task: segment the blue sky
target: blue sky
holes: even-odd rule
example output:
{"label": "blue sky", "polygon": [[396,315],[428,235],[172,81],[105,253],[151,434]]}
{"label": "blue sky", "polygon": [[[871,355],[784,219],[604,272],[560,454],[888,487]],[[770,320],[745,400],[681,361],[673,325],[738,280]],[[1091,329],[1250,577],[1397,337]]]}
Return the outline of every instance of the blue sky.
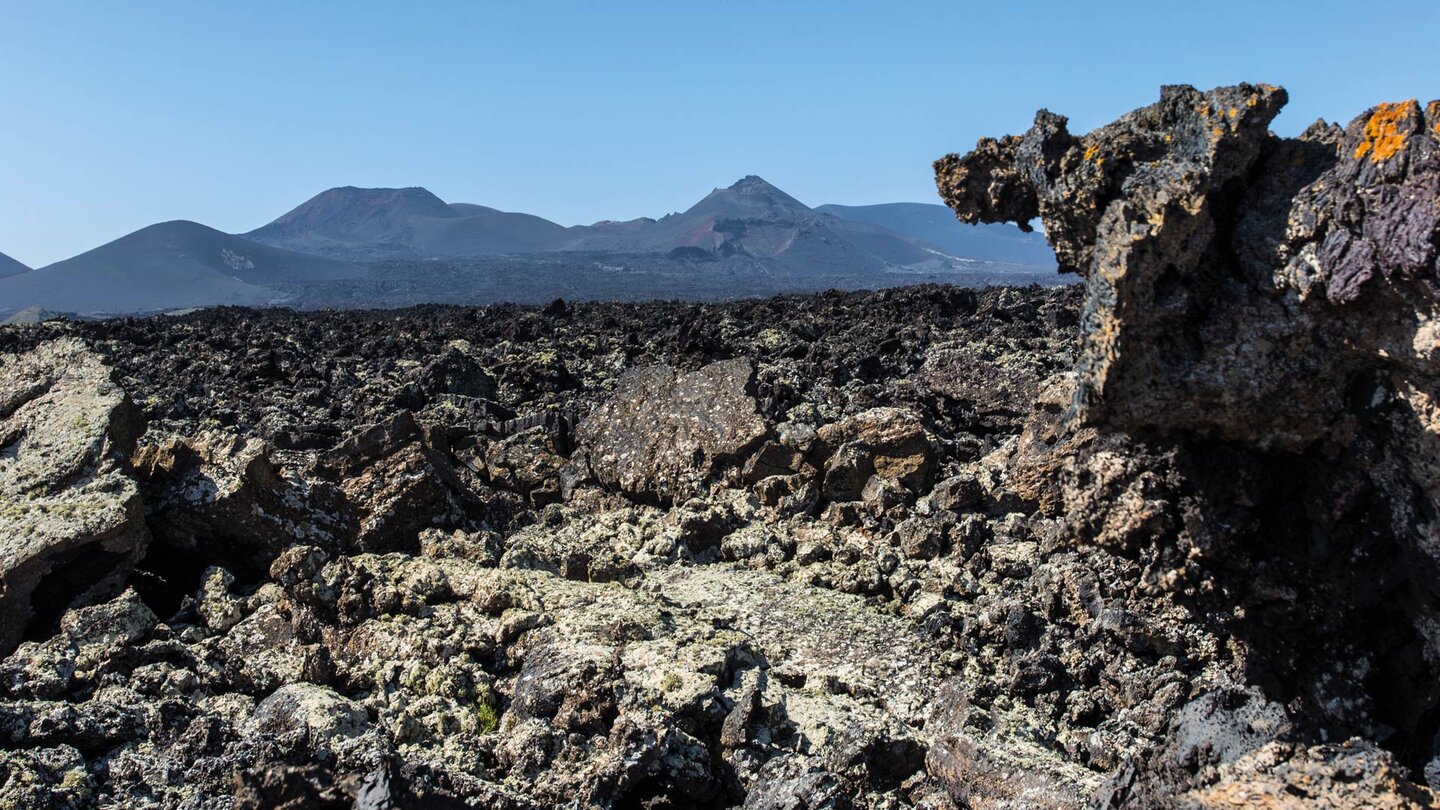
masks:
{"label": "blue sky", "polygon": [[980,137],[1024,130],[1040,106],[1071,116],[1072,131],[1084,131],[1154,99],[1162,82],[1213,86],[1247,80],[1285,85],[1293,100],[1275,128],[1292,135],[1318,117],[1347,120],[1377,101],[1440,97],[1440,57],[1432,47],[1440,22],[1438,0],[1247,2],[892,2],[713,0],[650,2],[281,2],[0,0],[0,250],[36,267],[72,255],[154,222],[185,217],[231,232],[253,229],[327,187],[423,185],[444,198],[539,214],[566,225],[682,211],[709,190],[754,172],[810,204],[935,200],[929,162],[947,151],[965,151]]}

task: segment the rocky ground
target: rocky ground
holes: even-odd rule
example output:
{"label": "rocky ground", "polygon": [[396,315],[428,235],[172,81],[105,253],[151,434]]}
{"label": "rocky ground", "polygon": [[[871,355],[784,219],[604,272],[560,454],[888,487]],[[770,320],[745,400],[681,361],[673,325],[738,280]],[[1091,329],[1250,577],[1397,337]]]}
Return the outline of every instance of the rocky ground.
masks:
{"label": "rocky ground", "polygon": [[1380,107],[1353,123],[1282,141],[1264,131],[1284,91],[1245,86],[1210,92],[1168,87],[1160,103],[1078,139],[1046,112],[1032,131],[936,164],[942,192],[963,218],[1044,220],[1063,266],[1087,276],[1086,288],[915,288],[715,304],[596,304],[316,313],[222,309],[173,318],[39,324],[0,332],[0,807],[496,807],[1001,808],[1435,805],[1440,778],[1440,618],[1436,275],[1439,107]]}

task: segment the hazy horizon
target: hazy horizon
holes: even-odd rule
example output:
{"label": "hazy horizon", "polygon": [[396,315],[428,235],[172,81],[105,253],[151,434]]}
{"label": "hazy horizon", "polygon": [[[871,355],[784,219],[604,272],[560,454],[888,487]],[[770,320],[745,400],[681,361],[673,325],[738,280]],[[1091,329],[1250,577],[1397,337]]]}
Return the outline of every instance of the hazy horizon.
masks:
{"label": "hazy horizon", "polygon": [[1229,1],[1182,9],[1126,2],[1099,10],[1056,3],[772,4],[718,1],[683,6],[645,2],[616,7],[568,2],[496,7],[444,2],[401,11],[374,2],[326,9],[265,2],[232,7],[161,2],[126,7],[90,2],[0,5],[0,40],[9,68],[0,73],[0,101],[9,116],[0,137],[0,251],[36,268],[83,252],[155,222],[187,218],[227,232],[249,232],[330,186],[423,186],[443,199],[535,214],[565,225],[665,215],[749,174],[760,175],[808,205],[936,202],[929,162],[947,152],[967,150],[981,136],[1023,131],[1041,106],[1071,117],[1072,130],[1085,131],[1156,99],[1160,83],[1188,83],[1204,88],[1243,81],[1283,84],[1292,98],[1275,129],[1293,135],[1318,118],[1343,122],[1379,101],[1440,96],[1440,68],[1424,40],[1440,21],[1440,3],[1403,0],[1380,14],[1356,15],[1352,4],[1312,3],[1303,14]]}

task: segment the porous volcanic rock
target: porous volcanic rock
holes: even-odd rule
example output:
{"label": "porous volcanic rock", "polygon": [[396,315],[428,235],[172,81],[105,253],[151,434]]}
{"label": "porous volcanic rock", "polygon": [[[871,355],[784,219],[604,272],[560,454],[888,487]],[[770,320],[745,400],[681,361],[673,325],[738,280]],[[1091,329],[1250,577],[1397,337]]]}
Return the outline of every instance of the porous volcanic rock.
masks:
{"label": "porous volcanic rock", "polygon": [[[25,353],[58,336],[76,336],[114,361],[152,424],[132,456],[155,542],[119,598],[66,612],[57,630],[26,642],[0,664],[0,730],[7,799],[23,809],[74,801],[208,807],[395,806],[889,806],[952,801],[926,769],[930,702],[965,659],[956,643],[970,628],[955,582],[978,583],[994,563],[976,551],[992,535],[1033,551],[1015,517],[1001,526],[972,467],[1008,437],[964,403],[936,399],[913,380],[931,341],[1004,343],[1048,374],[1068,366],[1075,291],[921,289],[712,305],[588,305],[312,315],[224,310],[168,319],[49,324],[0,332],[0,347]],[[587,451],[569,427],[609,408],[661,414],[678,408],[623,393],[626,373],[663,366],[713,385],[721,395],[688,399],[688,419],[720,402],[736,426],[708,457],[675,459],[692,489],[665,496],[603,488],[581,463]],[[1022,732],[1040,717],[1013,706],[1002,731],[979,741],[989,758],[1030,763],[1068,797],[1088,795],[1104,777]],[[889,472],[867,471],[867,499],[829,504],[820,493],[831,444],[819,432]],[[979,370],[1008,392],[1005,364]]]}
{"label": "porous volcanic rock", "polygon": [[282,550],[301,541],[338,550],[355,532],[354,519],[341,503],[336,490],[311,476],[308,481],[281,465],[273,448],[262,439],[241,437],[223,430],[187,437],[171,436],[139,448],[132,461],[137,475],[146,483],[148,524],[167,554],[203,559],[205,565],[219,564],[232,568],[263,569]]}
{"label": "porous volcanic rock", "polygon": [[126,457],[145,428],[143,419],[100,358],[77,339],[59,339],[19,356],[0,356],[0,652],[8,653],[27,632],[51,632],[66,608],[113,594],[123,583],[132,563],[143,553],[150,536],[142,517],[140,491],[127,469]]}
{"label": "porous volcanic rock", "polygon": [[1026,135],[983,140],[975,152],[936,161],[940,193],[965,221],[1027,223],[1039,216],[1064,271],[1081,273],[1088,281],[1079,399],[1090,421],[1126,430],[1190,430],[1266,447],[1301,448],[1320,438],[1344,439],[1355,377],[1390,369],[1423,388],[1440,369],[1435,297],[1440,271],[1440,102],[1383,104],[1356,118],[1346,129],[1319,123],[1294,140],[1273,137],[1267,127],[1288,98],[1283,88],[1242,85],[1203,92],[1184,86],[1163,87],[1160,101],[1081,137],[1069,134],[1064,117],[1042,110]]}
{"label": "porous volcanic rock", "polygon": [[615,395],[581,423],[577,438],[591,473],[604,484],[617,488],[629,496],[655,503],[670,502],[698,493],[700,485],[723,463],[739,461],[767,434],[767,427],[757,410],[753,394],[754,368],[749,360],[742,358],[715,363],[684,375],[664,365],[631,371],[619,381]]}
{"label": "porous volcanic rock", "polygon": [[[1025,135],[983,140],[968,156],[949,155],[934,164],[941,194],[964,221],[1041,221],[1064,270],[1081,273],[1088,281],[1076,375],[1054,380],[1045,415],[983,466],[1064,525],[1062,537],[1149,562],[1151,590],[1174,595],[1190,626],[1224,627],[1241,668],[1235,683],[1203,678],[1189,684],[1190,703],[1170,720],[1169,742],[1139,751],[1112,777],[1105,800],[1121,806],[1181,806],[1274,801],[1287,794],[1318,803],[1408,806],[1433,801],[1432,793],[1392,774],[1395,760],[1417,782],[1440,775],[1434,672],[1440,667],[1440,552],[1435,457],[1440,435],[1434,404],[1440,387],[1440,102],[1381,104],[1342,128],[1318,122],[1297,138],[1278,138],[1267,127],[1287,98],[1279,87],[1243,85],[1204,92],[1181,86],[1163,88],[1160,101],[1085,135],[1071,135],[1063,117],[1042,110]],[[1277,708],[1243,748],[1219,761],[1162,753],[1189,734],[1195,711],[1246,684],[1258,688]],[[1364,741],[1344,748],[1306,746],[1354,737]]]}

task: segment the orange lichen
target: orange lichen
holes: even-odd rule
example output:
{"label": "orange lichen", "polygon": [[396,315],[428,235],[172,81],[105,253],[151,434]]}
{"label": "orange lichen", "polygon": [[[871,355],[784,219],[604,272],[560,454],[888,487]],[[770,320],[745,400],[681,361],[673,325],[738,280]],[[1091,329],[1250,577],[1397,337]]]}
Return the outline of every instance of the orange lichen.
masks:
{"label": "orange lichen", "polygon": [[1389,103],[1378,105],[1366,123],[1364,130],[1365,139],[1357,148],[1353,156],[1357,160],[1368,156],[1373,163],[1379,163],[1388,159],[1403,149],[1408,134],[1399,128],[1416,103],[1411,102]]}
{"label": "orange lichen", "polygon": [[1092,144],[1087,147],[1084,153],[1084,160],[1089,161],[1094,160],[1099,151],[1099,149],[1097,145]]}

